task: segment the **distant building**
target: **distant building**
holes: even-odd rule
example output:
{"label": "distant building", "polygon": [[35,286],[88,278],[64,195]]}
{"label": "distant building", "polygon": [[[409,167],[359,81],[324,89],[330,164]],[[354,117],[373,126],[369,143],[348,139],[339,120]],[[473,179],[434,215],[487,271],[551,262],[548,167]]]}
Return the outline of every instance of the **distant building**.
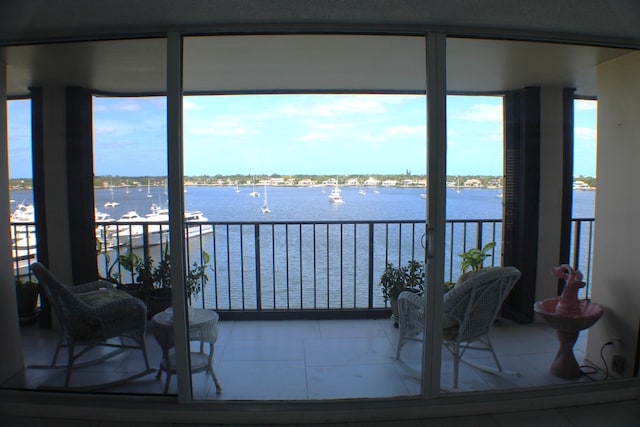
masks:
{"label": "distant building", "polygon": [[374,186],[379,185],[379,180],[373,177],[369,177],[368,179],[364,181],[364,185],[367,186]]}
{"label": "distant building", "polygon": [[308,179],[305,179],[298,181],[298,186],[312,186],[316,184],[316,181],[314,180]]}
{"label": "distant building", "polygon": [[593,188],[586,182],[580,180],[576,180],[573,184],[573,190],[589,190]]}
{"label": "distant building", "polygon": [[270,181],[270,185],[275,186],[280,186],[284,185],[285,182],[283,178],[271,178]]}

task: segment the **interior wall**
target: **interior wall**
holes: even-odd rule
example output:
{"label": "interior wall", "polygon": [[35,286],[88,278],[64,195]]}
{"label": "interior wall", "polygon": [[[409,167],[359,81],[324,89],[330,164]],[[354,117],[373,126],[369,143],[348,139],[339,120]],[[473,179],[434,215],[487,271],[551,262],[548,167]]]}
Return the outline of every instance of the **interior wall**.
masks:
{"label": "interior wall", "polygon": [[9,175],[8,149],[7,109],[6,88],[6,65],[0,60],[0,169],[6,172],[0,174],[0,206],[2,206],[0,217],[0,323],[2,327],[2,334],[0,334],[0,349],[12,349],[8,351],[0,351],[0,382],[10,378],[24,366],[22,348],[15,344],[20,342],[20,332],[13,272],[11,264],[11,240],[10,236]]}
{"label": "interior wall", "polygon": [[563,97],[563,89],[559,87],[541,87],[540,158],[540,187],[539,206],[538,259],[535,301],[557,296],[557,282],[551,272],[551,268],[556,266],[559,258],[561,230],[561,222],[563,150],[563,125],[562,121]]}
{"label": "interior wall", "polygon": [[615,338],[623,339],[622,350],[612,348],[603,352],[610,368],[614,353],[621,353],[627,361],[623,376],[630,376],[633,372],[640,316],[640,277],[636,269],[638,261],[640,202],[637,187],[638,166],[640,162],[640,145],[637,140],[640,133],[640,83],[638,79],[640,72],[640,53],[634,53],[598,66],[598,129],[597,170],[598,188],[595,207],[597,221],[595,226],[592,292],[592,301],[605,306],[605,315],[591,328],[587,350],[587,359],[596,364],[600,364],[600,350],[603,343]]}

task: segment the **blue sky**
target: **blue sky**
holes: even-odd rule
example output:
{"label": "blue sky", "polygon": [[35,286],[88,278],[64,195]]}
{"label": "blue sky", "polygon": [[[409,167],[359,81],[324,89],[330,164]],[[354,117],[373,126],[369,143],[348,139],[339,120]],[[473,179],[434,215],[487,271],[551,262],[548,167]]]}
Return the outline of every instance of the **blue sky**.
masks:
{"label": "blue sky", "polygon": [[[413,174],[425,174],[426,98],[419,95],[228,95],[184,97],[184,155],[186,175],[273,174],[403,174],[408,169]],[[166,175],[166,101],[162,98],[94,98],[94,167],[96,175]],[[474,96],[448,96],[448,123],[447,174],[452,175],[502,175],[502,99],[498,97]],[[8,101],[10,177],[31,177],[29,101]],[[595,176],[596,118],[596,103],[591,101],[575,101],[575,140],[576,146],[575,175]]]}

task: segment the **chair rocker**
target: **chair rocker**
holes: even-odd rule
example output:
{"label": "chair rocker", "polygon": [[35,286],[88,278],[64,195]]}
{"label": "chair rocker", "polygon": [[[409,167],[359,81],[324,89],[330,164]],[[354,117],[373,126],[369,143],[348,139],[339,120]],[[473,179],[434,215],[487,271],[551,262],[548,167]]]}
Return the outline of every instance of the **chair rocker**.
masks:
{"label": "chair rocker", "polygon": [[[154,372],[149,363],[145,343],[147,309],[143,301],[115,288],[111,282],[99,280],[75,286],[69,286],[62,283],[41,263],[34,263],[31,267],[60,324],[60,334],[51,365],[31,366],[33,368],[52,368],[57,369],[66,368],[64,387],[80,390],[93,390],[111,387],[123,384]],[[130,349],[136,349],[142,352],[146,369],[140,372],[116,381],[87,386],[71,387],[70,383],[73,370],[99,363]],[[113,348],[114,350],[95,358],[80,363],[76,361],[92,349],[99,346]],[[67,364],[56,364],[60,351],[63,347],[67,349]],[[133,342],[127,345],[125,338]],[[112,339],[119,338],[119,342]]]}
{"label": "chair rocker", "polygon": [[[503,371],[492,344],[489,335],[493,324],[505,299],[520,277],[520,271],[514,267],[500,267],[479,270],[470,273],[450,291],[445,294],[443,301],[443,322],[442,341],[444,346],[453,355],[453,390],[458,387],[459,362],[463,362],[473,367],[489,373],[517,373]],[[401,350],[406,341],[421,341],[420,335],[423,333],[425,304],[423,296],[408,292],[402,292],[398,298],[399,320],[399,337],[396,350],[396,359],[400,358]],[[463,358],[467,350],[490,351],[496,368],[480,364]]]}

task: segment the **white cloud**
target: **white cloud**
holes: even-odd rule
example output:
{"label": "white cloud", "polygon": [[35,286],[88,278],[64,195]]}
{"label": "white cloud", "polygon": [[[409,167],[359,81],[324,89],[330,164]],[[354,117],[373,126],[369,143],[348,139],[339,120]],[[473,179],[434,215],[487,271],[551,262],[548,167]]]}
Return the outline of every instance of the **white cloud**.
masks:
{"label": "white cloud", "polygon": [[574,131],[574,135],[577,140],[583,140],[592,141],[596,139],[597,135],[596,130],[593,128],[575,128]]}
{"label": "white cloud", "polygon": [[462,119],[473,121],[503,121],[503,106],[500,104],[496,105],[486,104],[477,104],[472,106],[470,110],[459,113],[456,117]]}
{"label": "white cloud", "polygon": [[242,126],[240,118],[233,115],[218,115],[208,120],[205,119],[199,120],[186,124],[185,127],[189,133],[196,135],[215,135],[238,136],[249,135],[258,133],[255,130]]}
{"label": "white cloud", "polygon": [[589,111],[596,110],[597,108],[597,101],[587,100],[575,100],[574,103],[574,108],[579,111]]}
{"label": "white cloud", "polygon": [[350,129],[353,127],[351,123],[346,122],[342,122],[340,123],[312,123],[311,122],[310,127],[317,129],[328,130],[341,130]]}
{"label": "white cloud", "polygon": [[313,133],[309,134],[294,138],[295,140],[304,141],[314,141],[327,140],[331,139],[328,135],[320,133]]}
{"label": "white cloud", "polygon": [[93,130],[94,134],[101,134],[99,135],[106,134],[104,135],[114,134],[118,131],[117,130],[116,128],[112,126],[101,126],[103,127],[98,126],[94,126]]}
{"label": "white cloud", "polygon": [[203,110],[205,107],[201,105],[197,104],[192,101],[191,101],[184,99],[183,102],[183,109],[186,110]]}
{"label": "white cloud", "polygon": [[426,125],[416,125],[414,126],[402,125],[401,126],[391,127],[386,129],[386,133],[390,135],[395,137],[416,136],[421,136],[426,137]]}
{"label": "white cloud", "polygon": [[141,107],[138,103],[132,102],[130,103],[119,103],[115,105],[114,106],[114,110],[121,111],[137,111],[141,109]]}
{"label": "white cloud", "polygon": [[324,117],[334,117],[349,114],[359,114],[363,113],[372,114],[377,114],[386,112],[387,110],[385,106],[378,97],[358,96],[352,96],[348,97],[340,97],[332,99],[328,102],[321,102],[302,105],[295,105],[291,104],[282,106],[277,113],[291,116]]}
{"label": "white cloud", "polygon": [[189,132],[196,135],[221,135],[234,136],[247,135],[253,132],[241,127],[208,126],[210,127],[193,127],[189,129]]}

